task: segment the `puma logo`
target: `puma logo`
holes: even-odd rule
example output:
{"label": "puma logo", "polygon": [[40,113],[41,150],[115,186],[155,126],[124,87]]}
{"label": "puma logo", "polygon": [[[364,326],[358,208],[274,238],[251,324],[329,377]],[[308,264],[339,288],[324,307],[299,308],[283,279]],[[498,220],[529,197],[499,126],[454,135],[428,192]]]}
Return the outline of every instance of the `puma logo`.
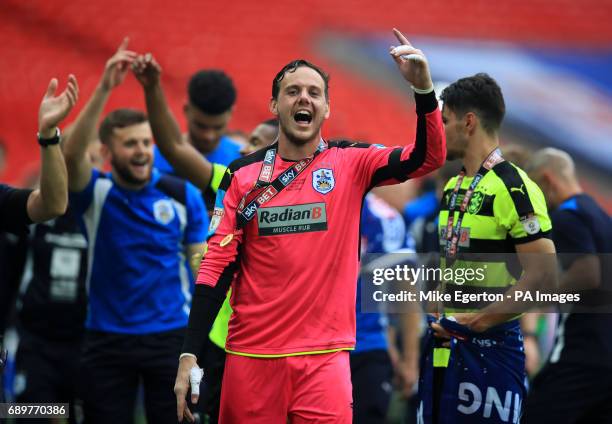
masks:
{"label": "puma logo", "polygon": [[524,195],[525,195],[525,192],[523,191],[524,185],[523,183],[519,188],[513,187],[510,188],[510,192],[515,192],[517,191]]}

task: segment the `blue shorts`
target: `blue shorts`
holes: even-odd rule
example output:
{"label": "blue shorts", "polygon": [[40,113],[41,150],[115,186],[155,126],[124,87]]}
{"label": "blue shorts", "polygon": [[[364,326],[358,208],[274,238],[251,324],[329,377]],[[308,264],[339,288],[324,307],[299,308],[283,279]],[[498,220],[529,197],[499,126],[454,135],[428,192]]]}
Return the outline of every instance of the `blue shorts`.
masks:
{"label": "blue shorts", "polygon": [[[522,403],[526,393],[525,359],[523,347],[523,341],[518,320],[510,321],[492,328],[482,333],[476,333],[444,317],[440,324],[455,335],[451,340],[450,348],[439,348],[439,339],[434,338],[432,329],[428,328],[424,341],[419,387],[418,423],[427,424],[467,424],[518,423],[521,415]],[[436,320],[432,317],[428,317],[429,324]],[[438,423],[433,422],[435,416]]]}

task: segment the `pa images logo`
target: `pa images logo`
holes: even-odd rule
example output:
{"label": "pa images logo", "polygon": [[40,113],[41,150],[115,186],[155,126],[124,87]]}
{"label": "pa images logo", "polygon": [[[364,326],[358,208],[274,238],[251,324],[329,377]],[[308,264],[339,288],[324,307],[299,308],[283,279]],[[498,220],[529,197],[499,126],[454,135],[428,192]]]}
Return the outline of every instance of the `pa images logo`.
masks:
{"label": "pa images logo", "polygon": [[314,190],[322,194],[326,194],[333,190],[335,186],[335,181],[332,169],[323,168],[313,171],[312,182]]}
{"label": "pa images logo", "polygon": [[175,212],[171,201],[167,199],[161,199],[156,201],[153,205],[153,209],[155,220],[162,224],[166,225],[172,221],[175,216]]}

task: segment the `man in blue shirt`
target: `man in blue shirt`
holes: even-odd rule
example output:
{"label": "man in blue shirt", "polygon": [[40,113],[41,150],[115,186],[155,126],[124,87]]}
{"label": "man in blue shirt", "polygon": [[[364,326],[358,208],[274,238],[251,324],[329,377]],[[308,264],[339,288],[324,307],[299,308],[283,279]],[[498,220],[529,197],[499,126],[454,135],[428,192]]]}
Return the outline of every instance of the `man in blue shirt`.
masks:
{"label": "man in blue shirt", "polygon": [[[358,282],[356,325],[356,346],[350,356],[351,376],[353,388],[353,423],[358,424],[377,423],[385,421],[392,391],[391,381],[395,370],[401,382],[403,394],[408,397],[418,376],[419,339],[421,314],[416,313],[401,315],[402,341],[405,348],[401,355],[392,364],[387,337],[388,322],[387,315],[383,313],[362,313],[361,287],[362,283],[361,278]],[[402,216],[374,194],[368,194],[363,203],[361,219],[361,254],[384,254],[398,252],[407,247],[406,230]],[[365,257],[362,265],[367,266]]]}
{"label": "man in blue shirt", "polygon": [[556,341],[547,363],[535,378],[525,404],[525,423],[553,422],[558,423],[608,423],[612,414],[612,340],[609,333],[612,326],[612,316],[610,309],[612,285],[610,279],[612,264],[605,254],[612,253],[612,219],[590,196],[583,192],[576,175],[573,161],[567,153],[550,147],[536,152],[526,166],[531,177],[541,188],[552,211],[553,237],[563,271],[558,289],[560,293],[577,292],[581,294],[581,306],[589,306],[587,310],[561,314],[556,336]]}
{"label": "man in blue shirt", "polygon": [[85,418],[88,423],[131,422],[139,380],[143,380],[147,421],[151,423],[169,423],[176,419],[175,400],[172,391],[177,360],[190,308],[192,277],[185,258],[202,250],[208,222],[200,192],[192,185],[175,177],[163,175],[153,168],[153,144],[151,130],[144,113],[130,109],[119,109],[109,113],[100,125],[99,132],[103,155],[111,162],[112,172],[105,174],[93,169],[86,157],[87,142],[93,132],[112,89],[122,82],[136,53],[127,50],[127,38],[107,63],[101,81],[76,121],[72,132],[64,146],[68,172],[71,206],[80,219],[89,243],[89,269],[86,283],[89,291],[89,306],[80,375]]}

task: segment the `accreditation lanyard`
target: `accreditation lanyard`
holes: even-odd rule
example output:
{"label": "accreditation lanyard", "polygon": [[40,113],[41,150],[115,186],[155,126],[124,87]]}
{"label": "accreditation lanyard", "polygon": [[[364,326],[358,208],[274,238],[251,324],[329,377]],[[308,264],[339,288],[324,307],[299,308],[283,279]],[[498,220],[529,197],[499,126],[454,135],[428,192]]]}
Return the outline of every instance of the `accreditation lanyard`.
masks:
{"label": "accreditation lanyard", "polygon": [[455,258],[460,237],[461,226],[465,211],[466,211],[472,196],[478,184],[484,177],[488,171],[496,165],[504,160],[499,149],[495,148],[485,159],[482,164],[467,190],[459,207],[459,213],[456,224],[454,222],[454,213],[457,207],[457,200],[459,191],[465,176],[465,168],[462,169],[458,177],[449,202],[448,211],[448,218],[446,228],[446,237],[445,256],[448,258]]}
{"label": "accreditation lanyard", "polygon": [[274,166],[277,154],[278,143],[272,144],[267,150],[260,169],[258,178],[252,189],[249,190],[242,198],[237,209],[237,225],[238,229],[243,228],[255,215],[258,208],[271,200],[299,176],[309,165],[313,163],[315,158],[327,148],[325,142],[321,139],[317,149],[312,156],[301,160],[295,163],[283,172],[273,181],[271,181],[274,171]]}

